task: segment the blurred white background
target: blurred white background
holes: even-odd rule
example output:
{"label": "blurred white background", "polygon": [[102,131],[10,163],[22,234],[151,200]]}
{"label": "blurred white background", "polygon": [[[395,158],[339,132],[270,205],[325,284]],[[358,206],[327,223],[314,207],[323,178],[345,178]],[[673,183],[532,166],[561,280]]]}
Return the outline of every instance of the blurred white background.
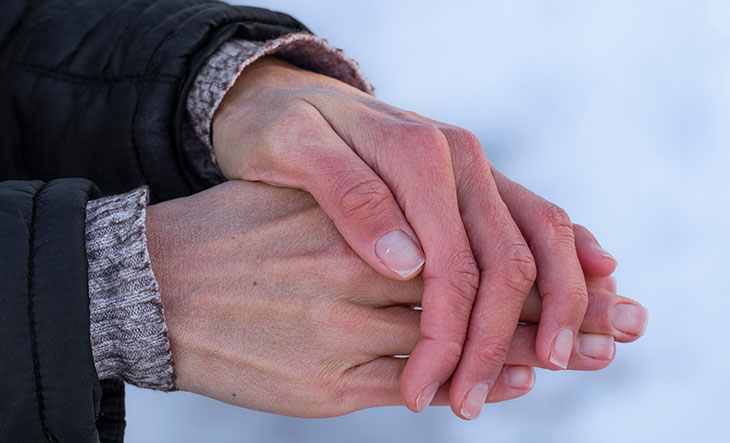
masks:
{"label": "blurred white background", "polygon": [[619,345],[616,360],[608,369],[592,373],[539,371],[535,389],[523,398],[486,407],[478,421],[469,423],[456,418],[448,408],[432,408],[417,416],[403,408],[371,409],[340,418],[320,420],[294,419],[244,410],[186,393],[165,394],[128,388],[128,441],[134,442],[479,442],[672,442],[722,440],[726,437],[727,405],[730,394],[730,336],[725,316],[730,314],[730,298],[727,293],[730,203],[730,2],[722,0],[520,1],[315,1],[274,0],[240,2],[288,12],[359,62],[380,99],[430,117],[465,127],[480,136],[488,157],[508,176],[567,209],[574,221],[587,225],[618,259],[619,293],[637,299],[650,310],[650,325],[644,338],[631,345]]}

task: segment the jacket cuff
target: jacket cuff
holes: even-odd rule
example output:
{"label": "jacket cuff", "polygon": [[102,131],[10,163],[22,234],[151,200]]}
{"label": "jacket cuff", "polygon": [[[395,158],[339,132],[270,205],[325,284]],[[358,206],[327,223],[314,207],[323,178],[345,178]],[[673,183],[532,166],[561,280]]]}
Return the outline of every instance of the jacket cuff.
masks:
{"label": "jacket cuff", "polygon": [[86,232],[86,246],[88,261],[91,347],[95,366],[100,379],[120,378],[136,386],[167,391],[174,390],[173,365],[170,347],[158,283],[153,273],[147,248],[145,224],[148,193],[147,188],[139,188],[128,193],[90,201],[87,205]]}
{"label": "jacket cuff", "polygon": [[199,72],[187,98],[186,106],[190,123],[183,122],[183,149],[190,163],[203,180],[212,185],[226,180],[217,164],[212,143],[212,123],[213,117],[228,90],[232,87],[244,69],[260,58],[269,55],[274,55],[303,68],[338,79],[369,94],[373,93],[373,87],[361,73],[356,62],[344,55],[343,51],[329,45],[327,41],[311,34],[302,32],[288,35],[268,41],[251,41],[239,39],[232,39],[226,42],[213,54],[207,60]]}
{"label": "jacket cuff", "polygon": [[38,181],[0,181],[0,249],[2,256],[0,267],[0,442],[91,442],[97,434],[96,424],[104,399],[93,361],[89,337],[89,317],[87,289],[87,262],[84,244],[85,210],[88,201],[98,192],[89,180],[64,178],[45,183]]}

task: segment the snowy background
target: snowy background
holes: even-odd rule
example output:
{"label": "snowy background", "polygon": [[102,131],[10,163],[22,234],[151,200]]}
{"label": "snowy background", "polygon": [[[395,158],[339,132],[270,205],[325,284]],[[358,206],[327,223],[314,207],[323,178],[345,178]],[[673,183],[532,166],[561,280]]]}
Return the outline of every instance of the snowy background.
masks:
{"label": "snowy background", "polygon": [[730,2],[694,0],[530,1],[297,1],[273,0],[244,2],[290,13],[358,61],[381,99],[430,117],[465,127],[480,136],[488,157],[508,176],[567,209],[574,221],[586,224],[618,259],[619,293],[637,299],[650,310],[650,323],[645,337],[633,344],[620,346],[614,363],[605,370],[591,373],[538,371],[537,387],[524,398],[486,407],[479,420],[469,423],[456,418],[448,408],[431,408],[418,416],[401,407],[366,410],[345,417],[321,420],[294,419],[244,410],[186,393],[164,394],[128,388],[128,442],[485,442],[691,442],[725,439],[730,385],[730,351],[728,277],[730,198]]}

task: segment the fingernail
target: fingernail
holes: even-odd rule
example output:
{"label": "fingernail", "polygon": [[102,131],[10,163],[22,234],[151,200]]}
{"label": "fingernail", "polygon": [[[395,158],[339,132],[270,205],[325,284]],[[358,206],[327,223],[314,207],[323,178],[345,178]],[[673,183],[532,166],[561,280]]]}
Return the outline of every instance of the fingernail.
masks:
{"label": "fingernail", "polygon": [[617,261],[611,254],[596,243],[594,243],[593,246],[594,250],[600,255],[604,257],[608,258],[616,262]]}
{"label": "fingernail", "polygon": [[461,411],[462,416],[470,420],[478,418],[480,414],[489,391],[489,384],[477,384],[469,391],[465,398]]}
{"label": "fingernail", "polygon": [[586,357],[603,360],[610,360],[614,355],[615,349],[613,336],[598,334],[579,334],[576,345],[577,351]]}
{"label": "fingernail", "polygon": [[434,383],[429,385],[423,389],[417,398],[416,403],[416,408],[418,412],[425,410],[431,403],[440,385],[439,383]]}
{"label": "fingernail", "polygon": [[637,305],[621,303],[614,306],[611,312],[611,322],[614,328],[627,334],[634,335],[643,335],[647,326],[648,314],[647,310],[641,306]]}
{"label": "fingernail", "polygon": [[510,388],[517,389],[531,389],[535,384],[534,372],[531,367],[523,366],[510,366],[505,368],[505,373],[506,383]]}
{"label": "fingernail", "polygon": [[556,335],[550,357],[550,361],[554,364],[563,369],[567,368],[573,345],[573,331],[567,328],[562,330]]}
{"label": "fingernail", "polygon": [[376,254],[381,261],[392,270],[405,279],[410,276],[420,269],[424,262],[424,258],[418,245],[406,233],[401,230],[393,230],[382,235],[377,241],[375,247]]}

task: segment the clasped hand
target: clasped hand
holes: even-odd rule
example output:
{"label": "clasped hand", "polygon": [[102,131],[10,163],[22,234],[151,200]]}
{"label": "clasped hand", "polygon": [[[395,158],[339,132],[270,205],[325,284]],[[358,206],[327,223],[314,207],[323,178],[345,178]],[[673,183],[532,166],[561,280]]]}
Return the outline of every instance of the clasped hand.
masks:
{"label": "clasped hand", "polygon": [[379,405],[404,404],[416,412],[432,404],[449,404],[461,418],[477,418],[485,401],[500,401],[528,393],[534,382],[533,366],[555,369],[601,369],[614,357],[614,340],[629,342],[642,335],[647,314],[637,302],[618,296],[611,276],[616,264],[585,228],[573,224],[563,210],[503,176],[489,163],[477,139],[467,131],[394,108],[337,80],[297,68],[274,58],[265,58],[248,67],[226,96],[213,121],[213,142],[219,166],[228,178],[299,189],[303,192],[232,181],[187,198],[152,206],[148,211],[148,235],[151,258],[163,295],[179,387],[250,408],[296,416],[331,416]]}

